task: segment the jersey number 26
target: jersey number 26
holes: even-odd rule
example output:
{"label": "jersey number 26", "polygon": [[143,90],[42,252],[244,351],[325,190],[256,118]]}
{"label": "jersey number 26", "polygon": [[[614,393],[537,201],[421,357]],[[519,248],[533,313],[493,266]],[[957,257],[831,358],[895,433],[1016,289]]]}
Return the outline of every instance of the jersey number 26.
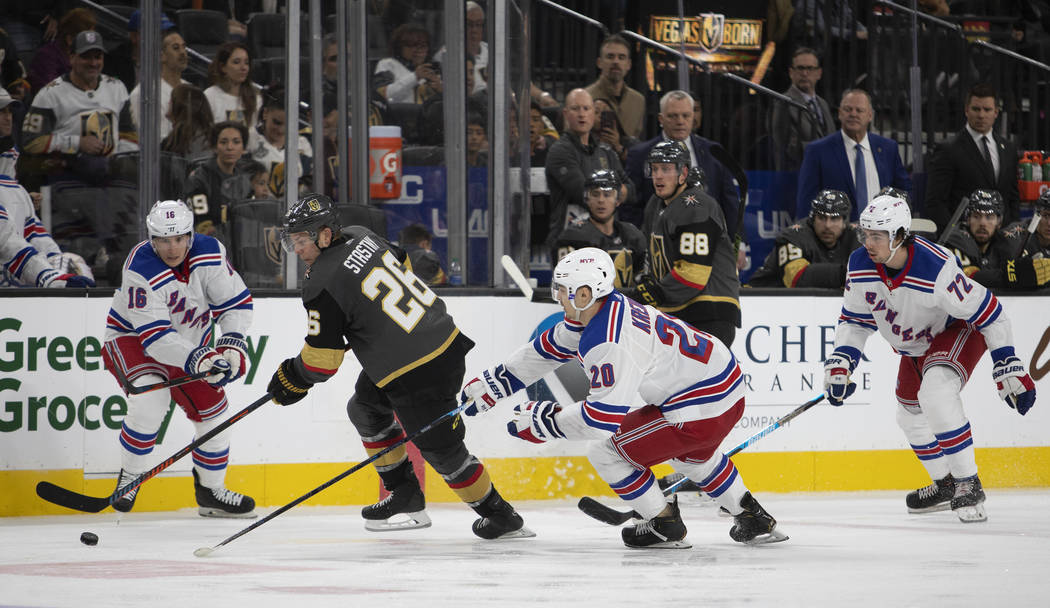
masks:
{"label": "jersey number 26", "polygon": [[386,292],[381,301],[382,311],[409,334],[425,313],[425,307],[429,307],[436,299],[436,294],[421,280],[409,270],[403,270],[395,257],[389,250],[382,255],[383,267],[376,267],[371,270],[361,283],[362,293],[373,301],[382,294],[381,285],[386,287]]}

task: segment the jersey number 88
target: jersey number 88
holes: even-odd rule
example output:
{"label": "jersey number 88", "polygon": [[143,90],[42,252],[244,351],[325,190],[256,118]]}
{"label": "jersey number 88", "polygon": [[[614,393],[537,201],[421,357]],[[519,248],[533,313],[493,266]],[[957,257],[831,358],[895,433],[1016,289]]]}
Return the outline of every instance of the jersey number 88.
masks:
{"label": "jersey number 88", "polygon": [[708,234],[704,233],[688,233],[681,233],[680,239],[679,250],[680,255],[709,255],[709,241]]}

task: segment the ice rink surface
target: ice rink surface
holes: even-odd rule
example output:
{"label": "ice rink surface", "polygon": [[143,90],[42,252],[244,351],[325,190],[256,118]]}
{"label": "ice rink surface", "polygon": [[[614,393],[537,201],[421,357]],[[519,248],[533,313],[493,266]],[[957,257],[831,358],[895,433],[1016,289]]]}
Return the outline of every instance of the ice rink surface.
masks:
{"label": "ice rink surface", "polygon": [[[380,534],[364,531],[358,508],[296,507],[205,557],[194,557],[195,548],[215,545],[252,521],[203,519],[193,510],[163,513],[100,514],[0,519],[0,607],[226,607],[317,606],[505,607],[535,605],[586,607],[631,606],[785,606],[887,607],[1050,606],[1050,490],[992,490],[988,492],[986,524],[962,524],[950,511],[923,515],[906,514],[902,492],[831,494],[761,494],[757,496],[791,540],[758,547],[741,546],[727,537],[732,519],[719,517],[713,505],[688,496],[681,502],[691,550],[629,550],[622,545],[618,529],[592,520],[576,510],[575,501],[520,502],[516,504],[536,538],[483,542],[469,531],[475,514],[462,504],[430,504],[433,528]],[[101,538],[94,548],[78,542],[82,531],[92,531]],[[600,500],[621,509],[626,505],[611,497]]]}

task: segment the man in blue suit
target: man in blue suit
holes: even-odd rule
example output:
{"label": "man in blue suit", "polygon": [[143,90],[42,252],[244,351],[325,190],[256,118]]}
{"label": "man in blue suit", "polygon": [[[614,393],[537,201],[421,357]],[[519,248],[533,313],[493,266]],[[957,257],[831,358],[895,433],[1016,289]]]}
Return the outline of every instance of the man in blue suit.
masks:
{"label": "man in blue suit", "polygon": [[850,220],[857,220],[861,209],[884,187],[890,186],[910,192],[911,181],[898,153],[898,145],[895,141],[867,132],[874,115],[869,94],[861,89],[849,89],[842,95],[838,114],[842,130],[812,142],[806,146],[800,171],[797,196],[796,219],[808,216],[811,200],[823,189],[832,189],[846,192],[854,202]]}
{"label": "man in blue suit", "polygon": [[729,170],[711,155],[711,148],[720,144],[696,135],[691,135],[694,125],[694,100],[686,91],[672,90],[660,99],[660,111],[658,118],[662,128],[660,135],[630,148],[626,160],[626,173],[637,189],[636,206],[625,209],[626,205],[620,206],[620,218],[640,225],[643,210],[654,192],[651,181],[644,176],[644,165],[651,149],[658,143],[666,140],[682,142],[690,153],[692,167],[700,166],[706,178],[706,190],[722,207],[731,240],[736,235],[739,199],[738,189]]}

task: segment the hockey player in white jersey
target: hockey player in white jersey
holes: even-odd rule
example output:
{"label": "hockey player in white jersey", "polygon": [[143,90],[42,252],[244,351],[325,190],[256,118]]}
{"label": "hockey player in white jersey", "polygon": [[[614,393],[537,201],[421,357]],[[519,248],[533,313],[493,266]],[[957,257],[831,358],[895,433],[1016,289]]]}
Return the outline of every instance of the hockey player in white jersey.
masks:
{"label": "hockey player in white jersey", "polygon": [[16,103],[5,89],[0,88],[0,286],[59,287],[94,287],[92,272],[77,254],[63,254],[35,213],[31,195],[18,183],[15,169],[19,154],[12,140],[12,110]]}
{"label": "hockey player in white jersey", "polygon": [[[118,488],[150,468],[149,457],[171,400],[176,402],[194,424],[199,437],[226,419],[227,400],[222,387],[244,375],[247,352],[245,334],[252,318],[252,298],[244,283],[227,260],[225,248],[214,238],[192,232],[193,214],[181,201],[162,201],[155,204],[145,220],[150,238],[134,247],[124,265],[120,290],[115,295],[107,318],[103,358],[106,368],[122,383],[142,386],[211,370],[207,378],[168,390],[159,390],[129,396],[129,408],[120,433],[122,464]],[[200,515],[220,517],[254,517],[254,499],[226,489],[224,481],[229,452],[228,430],[203,444],[192,452],[195,493]],[[114,503],[115,510],[130,512],[137,495],[138,487]],[[224,332],[211,348],[215,320]]]}
{"label": "hockey player in white jersey", "polygon": [[967,278],[949,250],[909,233],[912,217],[906,201],[895,196],[876,196],[864,209],[860,217],[861,245],[850,257],[842,309],[837,326],[834,351],[825,361],[825,389],[829,402],[840,406],[857,388],[849,377],[860,361],[866,339],[876,330],[900,356],[897,384],[897,421],[913,450],[931,477],[932,484],[907,494],[906,503],[910,513],[924,513],[951,508],[964,523],[986,521],[985,495],[978,474],[970,425],[959,394],[986,348],[994,361],[993,376],[1001,399],[1023,416],[1034,404],[1037,390],[1015,352],[1010,324],[997,298],[982,285]]}
{"label": "hockey player in white jersey", "polygon": [[696,481],[700,488],[734,516],[731,539],[750,544],[786,540],[775,521],[750,494],[731,460],[718,447],[743,413],[745,389],[741,369],[725,344],[670,315],[626,297],[614,289],[615,266],[608,254],[599,248],[583,248],[570,252],[558,263],[553,274],[552,295],[564,308],[565,319],[513,353],[505,362],[483,372],[464,386],[460,397],[468,416],[484,411],[567,361],[578,360],[590,378],[590,392],[584,401],[568,404],[532,401],[515,407],[516,418],[507,425],[512,435],[537,444],[556,439],[589,441],[588,457],[600,476],[645,519],[622,530],[623,543],[632,548],[688,548],[676,499],[667,502],[650,467],[663,462]]}

